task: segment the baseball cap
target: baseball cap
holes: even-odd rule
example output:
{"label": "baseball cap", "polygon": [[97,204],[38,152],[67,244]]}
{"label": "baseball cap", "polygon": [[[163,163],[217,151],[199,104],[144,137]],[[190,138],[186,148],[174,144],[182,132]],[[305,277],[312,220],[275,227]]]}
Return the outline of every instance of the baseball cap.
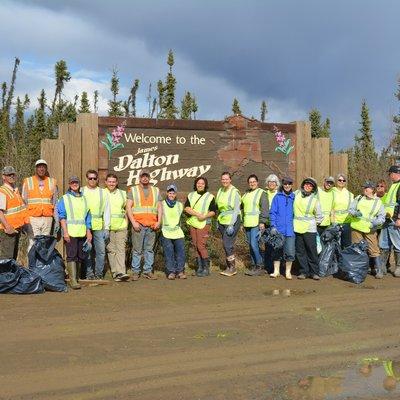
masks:
{"label": "baseball cap", "polygon": [[73,182],[78,182],[80,185],[80,179],[76,176],[71,176],[69,179],[69,184]]}
{"label": "baseball cap", "polygon": [[167,186],[166,190],[167,192],[172,191],[177,192],[178,190],[177,191],[177,186],[175,184],[171,184]]}
{"label": "baseball cap", "polygon": [[142,169],[140,172],[139,177],[140,177],[144,175],[148,175],[150,178],[150,171],[147,169]]}
{"label": "baseball cap", "polygon": [[282,181],[282,184],[293,184],[293,179],[290,177],[283,177],[281,181]]}
{"label": "baseball cap", "polygon": [[329,176],[325,178],[324,181],[327,182],[335,183],[335,180],[333,176]]}
{"label": "baseball cap", "polygon": [[371,181],[365,181],[363,185],[361,186],[364,188],[370,188],[375,189],[376,187],[375,183]]}
{"label": "baseball cap", "polygon": [[2,170],[2,174],[5,175],[7,175],[16,174],[16,172],[14,168],[15,167],[9,166],[5,166]]}
{"label": "baseball cap", "polygon": [[35,162],[35,166],[42,165],[46,165],[46,166],[48,165],[46,161],[44,159],[40,159]]}
{"label": "baseball cap", "polygon": [[398,165],[393,165],[389,168],[388,172],[391,173],[400,173],[400,166]]}

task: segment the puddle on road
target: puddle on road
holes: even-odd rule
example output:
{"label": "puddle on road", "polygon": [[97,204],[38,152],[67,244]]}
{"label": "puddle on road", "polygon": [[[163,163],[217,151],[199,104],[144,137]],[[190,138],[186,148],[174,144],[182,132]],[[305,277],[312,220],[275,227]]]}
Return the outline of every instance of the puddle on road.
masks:
{"label": "puddle on road", "polygon": [[266,296],[279,296],[283,297],[300,296],[316,293],[316,290],[307,290],[287,289],[272,289],[274,290],[269,290],[262,293]]}
{"label": "puddle on road", "polygon": [[272,399],[293,400],[341,400],[360,399],[367,400],[400,399],[400,357],[396,359],[380,359],[376,357],[370,357],[362,359],[359,364],[353,368],[333,374],[330,376],[309,376],[302,378],[295,383],[271,390],[270,393]]}

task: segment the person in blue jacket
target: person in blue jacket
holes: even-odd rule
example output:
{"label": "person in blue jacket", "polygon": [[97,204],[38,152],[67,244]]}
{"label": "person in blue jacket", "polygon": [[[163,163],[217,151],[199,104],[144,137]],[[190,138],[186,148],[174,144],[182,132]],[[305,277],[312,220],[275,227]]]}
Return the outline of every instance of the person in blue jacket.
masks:
{"label": "person in blue jacket", "polygon": [[295,237],[293,225],[293,220],[294,216],[293,209],[293,205],[295,196],[292,190],[293,184],[293,179],[289,177],[284,177],[281,182],[281,187],[276,195],[273,199],[270,209],[270,218],[271,232],[276,233],[276,230],[284,236],[284,245],[282,249],[273,252],[273,256],[274,272],[269,276],[276,279],[280,274],[280,265],[282,259],[286,262],[285,274],[286,279],[290,280],[292,279],[291,272],[292,264],[295,259]]}

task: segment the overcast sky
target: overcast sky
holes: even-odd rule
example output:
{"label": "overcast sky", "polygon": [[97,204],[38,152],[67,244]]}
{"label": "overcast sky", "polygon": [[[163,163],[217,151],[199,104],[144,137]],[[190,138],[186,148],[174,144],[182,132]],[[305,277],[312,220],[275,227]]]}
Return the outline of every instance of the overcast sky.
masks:
{"label": "overcast sky", "polygon": [[222,119],[230,113],[233,98],[238,97],[244,115],[259,117],[260,102],[265,99],[269,107],[268,122],[285,122],[307,119],[309,110],[316,106],[324,116],[331,119],[334,147],[338,149],[351,145],[359,127],[361,100],[365,98],[370,109],[376,143],[380,147],[387,144],[392,130],[391,116],[399,110],[400,104],[394,97],[400,72],[399,31],[400,0],[394,0],[185,0],[112,0],[82,1],[0,0],[0,81],[9,80],[15,55],[22,59],[17,84],[17,95],[27,93],[34,99],[44,87],[50,97],[54,90],[53,67],[57,60],[65,58],[73,78],[65,87],[66,98],[72,98],[76,92],[100,90],[100,114],[106,113],[112,67],[117,67],[121,81],[120,99],[125,99],[133,80],[139,78],[138,109],[139,115],[147,114],[146,98],[149,82],[155,87],[158,79],[164,79],[167,71],[166,58],[169,49],[173,49],[175,56],[174,72],[178,82],[177,101],[181,99],[185,90],[195,93],[199,104],[198,119]]}

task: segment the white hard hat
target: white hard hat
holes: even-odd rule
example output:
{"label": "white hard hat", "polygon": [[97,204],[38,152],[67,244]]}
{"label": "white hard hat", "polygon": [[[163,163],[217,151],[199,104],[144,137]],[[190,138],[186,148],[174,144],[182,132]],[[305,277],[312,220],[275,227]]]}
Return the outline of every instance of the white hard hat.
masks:
{"label": "white hard hat", "polygon": [[35,166],[42,165],[43,165],[43,164],[47,166],[48,165],[46,161],[44,159],[40,159],[35,162]]}

